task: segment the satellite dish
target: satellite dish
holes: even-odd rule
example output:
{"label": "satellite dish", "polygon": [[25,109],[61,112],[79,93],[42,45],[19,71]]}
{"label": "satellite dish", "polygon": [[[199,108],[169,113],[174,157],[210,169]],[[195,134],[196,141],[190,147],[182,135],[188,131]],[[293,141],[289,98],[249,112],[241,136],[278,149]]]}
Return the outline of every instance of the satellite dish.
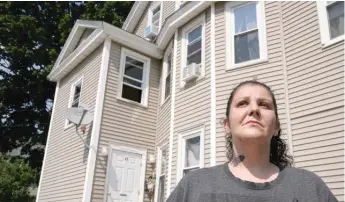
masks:
{"label": "satellite dish", "polygon": [[66,118],[71,122],[78,125],[86,125],[92,122],[93,118],[93,113],[91,113],[87,107],[71,107],[66,110]]}

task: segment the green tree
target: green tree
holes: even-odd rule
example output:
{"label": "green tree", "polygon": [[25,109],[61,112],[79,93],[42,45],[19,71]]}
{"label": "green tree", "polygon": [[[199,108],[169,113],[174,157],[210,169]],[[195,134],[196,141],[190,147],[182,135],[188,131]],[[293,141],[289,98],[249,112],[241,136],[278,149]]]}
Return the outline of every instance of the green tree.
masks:
{"label": "green tree", "polygon": [[29,187],[34,184],[37,174],[36,170],[31,168],[30,166],[21,159],[16,158],[0,157],[0,202],[26,202],[33,201],[33,197],[30,196]]}
{"label": "green tree", "polygon": [[48,81],[46,78],[50,71],[76,20],[81,19],[105,21],[116,26],[121,26],[129,12],[133,2],[123,2],[118,1],[114,2],[0,2],[0,153],[5,154],[17,148],[21,148],[21,155],[25,156],[31,167],[40,169],[43,160],[44,148],[46,141],[51,113],[51,108],[54,97],[55,84]]}

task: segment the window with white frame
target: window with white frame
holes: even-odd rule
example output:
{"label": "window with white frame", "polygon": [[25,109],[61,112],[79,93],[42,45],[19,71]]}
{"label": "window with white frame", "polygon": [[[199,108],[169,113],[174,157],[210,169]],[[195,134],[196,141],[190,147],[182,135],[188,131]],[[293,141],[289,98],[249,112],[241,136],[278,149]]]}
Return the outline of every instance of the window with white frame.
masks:
{"label": "window with white frame", "polygon": [[326,45],[332,44],[339,41],[344,40],[344,2],[342,1],[317,1],[318,9],[319,21],[320,27],[321,39],[323,44]]}
{"label": "window with white frame", "polygon": [[200,64],[201,63],[202,51],[202,25],[200,25],[188,33],[187,34],[187,45],[186,50],[187,48],[187,53],[186,57],[187,57],[186,65],[188,65],[192,63]]}
{"label": "window with white frame", "polygon": [[165,86],[164,99],[166,99],[170,96],[170,92],[171,78],[171,71],[172,65],[171,56],[171,52],[167,57],[167,65],[165,77]]}
{"label": "window with white frame", "polygon": [[193,63],[198,64],[199,66],[200,75],[199,79],[204,77],[205,73],[205,19],[205,15],[203,14],[188,23],[182,30],[182,45],[181,62],[183,70],[181,71],[180,82],[182,88],[186,84],[182,79],[184,74],[189,70],[185,67]]}
{"label": "window with white frame", "polygon": [[234,68],[234,67],[257,62],[267,60],[267,53],[266,34],[265,25],[264,2],[252,2],[248,3],[236,2],[230,2],[226,4],[227,16],[227,55],[229,55],[228,60],[227,68]]}
{"label": "window with white frame", "polygon": [[152,9],[149,10],[149,25],[155,26],[158,30],[160,29],[161,13],[161,4],[158,4],[157,6]]}
{"label": "window with white frame", "polygon": [[[82,88],[83,78],[79,78],[78,80],[73,83],[72,83],[71,87],[69,103],[68,107],[79,107],[81,94]],[[66,121],[66,126],[68,126],[72,124],[73,123],[67,120]]]}
{"label": "window with white frame", "polygon": [[118,98],[120,98],[147,106],[148,98],[149,75],[150,65],[150,59],[146,57],[134,52],[124,48],[122,48],[121,55],[120,74],[121,78],[119,79],[120,85],[119,84]]}
{"label": "window with white frame", "polygon": [[157,176],[158,176],[158,187],[157,194],[158,194],[157,198],[157,202],[164,202],[165,184],[167,168],[167,153],[166,149],[160,150],[162,149],[158,148],[158,153],[160,165],[159,172]]}
{"label": "window with white frame", "polygon": [[180,154],[180,170],[179,175],[180,179],[188,173],[201,168],[204,166],[204,137],[203,130],[198,130],[187,134],[182,135],[181,134],[179,143],[181,148],[180,149],[181,153]]}

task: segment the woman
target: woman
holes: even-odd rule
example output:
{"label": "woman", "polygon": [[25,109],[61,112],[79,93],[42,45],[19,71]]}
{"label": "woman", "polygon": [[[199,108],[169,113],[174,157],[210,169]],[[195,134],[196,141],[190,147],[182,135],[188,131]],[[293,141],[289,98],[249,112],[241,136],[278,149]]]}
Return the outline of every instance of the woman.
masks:
{"label": "woman", "polygon": [[306,170],[288,167],[291,165],[291,159],[287,154],[287,150],[286,145],[281,138],[281,132],[277,109],[276,101],[274,95],[268,86],[257,81],[246,81],[238,85],[231,94],[227,104],[226,117],[224,121],[224,127],[227,133],[226,137],[227,145],[227,155],[229,162],[215,167],[201,169],[190,173],[181,180],[168,199],[167,202],[224,202],[228,201],[235,202],[302,202],[306,201],[315,202],[335,202],[337,200],[323,181],[315,174]]}

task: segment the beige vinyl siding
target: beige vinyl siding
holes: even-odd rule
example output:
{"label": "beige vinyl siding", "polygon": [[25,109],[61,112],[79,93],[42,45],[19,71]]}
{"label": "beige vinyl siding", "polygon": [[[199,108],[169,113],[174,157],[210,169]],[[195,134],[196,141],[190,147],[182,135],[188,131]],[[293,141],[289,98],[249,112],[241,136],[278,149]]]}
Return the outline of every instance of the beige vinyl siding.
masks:
{"label": "beige vinyl siding", "polygon": [[339,201],[344,201],[344,141],[343,137],[344,129],[344,69],[343,42],[338,43],[326,48],[322,48],[321,40],[318,21],[317,7],[315,2],[282,2],[283,12],[284,37],[286,50],[286,58],[288,78],[288,90],[289,94],[291,118],[295,166],[315,172],[325,181]]}
{"label": "beige vinyl siding", "polygon": [[177,176],[178,146],[178,135],[190,131],[204,128],[204,166],[209,168],[210,164],[210,104],[210,52],[210,9],[206,9],[205,14],[206,14],[205,29],[205,78],[198,81],[192,81],[186,84],[186,85],[182,90],[180,87],[180,72],[182,67],[181,64],[181,41],[183,25],[179,30],[178,35],[177,50],[176,73],[176,80],[175,87],[176,85],[175,104],[174,130],[173,145],[172,166],[171,187],[171,191],[176,187],[177,183],[176,174]]}
{"label": "beige vinyl siding", "polygon": [[[150,1],[141,18],[135,28],[133,34],[137,35],[144,38],[144,32],[148,24],[148,10],[153,7],[154,7],[162,2],[159,1]],[[163,1],[161,10],[162,14],[162,20],[161,25],[163,26],[165,19],[175,11],[175,1]]]}
{"label": "beige vinyl siding", "polygon": [[175,6],[176,2],[174,1],[163,1],[163,10],[162,21],[162,25],[163,25],[167,17],[169,17],[174,11],[175,13]]}
{"label": "beige vinyl siding", "polygon": [[278,109],[278,115],[280,120],[281,128],[283,132],[282,139],[287,140],[287,126],[284,84],[284,79],[282,57],[282,42],[280,39],[279,19],[278,4],[275,2],[265,2],[267,37],[268,62],[261,63],[254,65],[247,66],[231,70],[225,70],[226,60],[225,62],[226,54],[226,21],[223,2],[219,3],[216,3],[215,12],[215,57],[216,79],[216,114],[217,119],[216,140],[216,164],[221,164],[227,161],[226,157],[225,138],[225,132],[221,121],[226,117],[225,112],[228,99],[233,88],[241,82],[255,78],[259,81],[265,83],[270,86],[274,93],[277,101]]}
{"label": "beige vinyl siding", "polygon": [[[74,126],[64,130],[66,117],[65,113],[69,103],[71,87],[72,83],[83,76],[83,82],[80,100],[80,102],[89,106],[93,113],[96,97],[101,60],[102,50],[102,46],[100,46],[72,71],[64,78],[60,82],[59,90],[56,99],[55,111],[49,142],[48,141],[49,147],[46,152],[45,165],[43,172],[39,198],[39,202],[46,202],[73,201],[78,202],[81,200],[83,192],[87,159],[88,151],[76,133]],[[89,138],[91,133],[89,126],[84,138]]]}
{"label": "beige vinyl siding", "polygon": [[[138,147],[146,148],[148,152],[147,157],[151,154],[154,154],[157,115],[159,76],[161,66],[161,62],[155,59],[151,59],[148,108],[125,102],[116,98],[117,92],[120,66],[121,46],[116,43],[112,43],[111,48],[108,73],[107,77],[105,93],[105,97],[102,115],[101,128],[100,133],[99,146],[107,146],[113,142]],[[106,176],[107,158],[97,154],[96,168],[92,193],[92,202],[103,202],[104,198],[105,184]],[[152,174],[152,166],[148,162],[146,165],[145,179]],[[145,192],[145,201],[149,201]]]}
{"label": "beige vinyl siding", "polygon": [[[160,82],[159,87],[158,96],[160,104],[158,107],[157,112],[156,136],[156,152],[157,150],[157,146],[158,146],[163,150],[165,149],[167,153],[167,156],[169,156],[169,143],[170,133],[171,111],[171,94],[164,102],[160,99],[165,99],[162,95],[164,90],[163,81],[165,78],[163,77],[164,73],[161,67],[160,76]],[[164,196],[168,195],[167,194],[168,171],[169,161],[170,160],[166,159],[167,164],[165,177],[164,192]],[[171,47],[170,45],[166,46],[169,48],[170,46],[172,50],[167,50],[165,51],[170,51],[171,57],[171,64],[173,65],[174,60],[173,41],[173,40],[170,41]],[[170,94],[172,91],[172,81],[173,67],[171,67],[170,80]],[[163,67],[163,63],[164,57],[161,64],[162,68]]]}

